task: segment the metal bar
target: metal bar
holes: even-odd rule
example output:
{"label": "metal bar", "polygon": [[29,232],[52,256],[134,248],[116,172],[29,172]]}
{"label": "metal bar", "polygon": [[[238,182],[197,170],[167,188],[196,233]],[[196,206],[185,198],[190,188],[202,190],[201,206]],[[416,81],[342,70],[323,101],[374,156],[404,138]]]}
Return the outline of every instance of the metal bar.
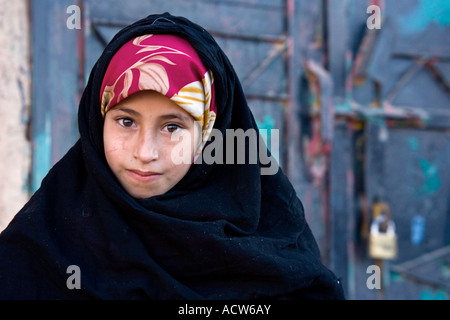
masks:
{"label": "metal bar", "polygon": [[268,56],[245,77],[242,82],[244,86],[248,86],[280,55],[287,51],[287,44],[286,42],[281,45],[276,45],[274,46],[274,50],[270,51]]}
{"label": "metal bar", "polygon": [[101,44],[105,47],[107,46],[108,42],[99,31],[97,27],[99,25],[97,24],[93,23],[91,24],[93,33],[98,40],[99,40]]}
{"label": "metal bar", "polygon": [[250,94],[246,94],[246,98],[249,100],[256,100],[271,101],[284,103],[288,103],[289,99],[290,98],[286,95],[266,95]]}
{"label": "metal bar", "polygon": [[[418,59],[422,56],[412,54],[404,53],[393,53],[392,56],[393,58],[406,59]],[[437,61],[446,62],[450,62],[450,56],[446,57],[434,57]]]}
{"label": "metal bar", "polygon": [[429,253],[424,254],[414,259],[408,261],[401,264],[392,266],[391,268],[391,272],[399,273],[399,274],[419,283],[431,286],[437,288],[445,288],[446,290],[450,290],[450,285],[436,280],[427,276],[416,274],[412,269],[416,268],[420,266],[438,259],[443,259],[450,254],[450,246],[446,246]]}
{"label": "metal bar", "polygon": [[[236,39],[245,41],[258,42],[278,43],[282,43],[286,42],[286,36],[283,35],[279,36],[259,34],[260,35],[249,35],[233,33],[229,33],[217,30],[208,30],[209,33],[214,37],[224,38],[229,39]],[[92,25],[111,27],[118,28],[122,28],[128,25],[130,22],[115,20],[114,21],[95,18],[91,20]]]}
{"label": "metal bar", "polygon": [[450,255],[450,246],[446,246],[441,248],[425,254],[413,259],[402,263],[398,265],[392,266],[392,269],[395,270],[402,272],[406,270],[412,269],[424,264],[443,257],[446,255]]}
{"label": "metal bar", "polygon": [[395,86],[388,95],[386,99],[386,101],[391,102],[395,97],[403,86],[413,77],[415,73],[419,70],[426,64],[429,59],[430,58],[421,57],[415,61],[417,63],[414,63],[400,79]]}
{"label": "metal bar", "polygon": [[208,30],[208,31],[213,37],[217,37],[231,39],[236,39],[245,41],[256,42],[280,43],[285,43],[287,39],[284,35],[279,36],[267,35],[261,34],[263,35],[247,35],[234,33],[232,34],[219,31],[212,30]]}

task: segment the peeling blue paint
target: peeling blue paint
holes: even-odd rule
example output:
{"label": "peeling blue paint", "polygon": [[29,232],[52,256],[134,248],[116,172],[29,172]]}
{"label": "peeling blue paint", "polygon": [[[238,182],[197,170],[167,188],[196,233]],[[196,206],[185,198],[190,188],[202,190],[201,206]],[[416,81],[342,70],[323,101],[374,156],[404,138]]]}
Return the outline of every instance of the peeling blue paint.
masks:
{"label": "peeling blue paint", "polygon": [[273,157],[275,158],[278,163],[279,161],[279,154],[277,154],[275,150],[273,152],[271,149],[272,144],[271,139],[271,130],[273,130],[275,125],[275,121],[271,115],[265,115],[262,122],[260,122],[256,121],[257,125],[259,129],[267,130],[267,136],[263,135],[262,136],[268,148],[271,152]]}
{"label": "peeling blue paint", "polygon": [[441,186],[441,180],[439,176],[439,171],[436,165],[431,163],[427,160],[422,158],[419,161],[425,181],[420,190],[422,194],[428,195],[432,194],[438,190]]}
{"label": "peeling blue paint", "polygon": [[351,104],[351,97],[350,99],[346,99],[346,101],[342,103],[338,103],[334,106],[336,113],[349,113],[353,111]]}
{"label": "peeling blue paint", "polygon": [[422,291],[420,295],[420,300],[447,300],[447,297],[445,292],[441,290],[440,290],[434,293],[430,290],[426,289]]}
{"label": "peeling blue paint", "polygon": [[424,216],[422,215],[416,215],[412,218],[411,225],[411,243],[415,245],[419,245],[423,242],[425,230],[426,220]]}
{"label": "peeling blue paint", "polygon": [[406,35],[414,34],[425,30],[433,22],[443,26],[450,26],[450,1],[446,0],[420,0],[419,4],[411,11],[408,14],[400,16],[397,21],[400,31]]}
{"label": "peeling blue paint", "polygon": [[[420,195],[430,195],[438,191],[442,184],[441,179],[439,173],[439,169],[437,165],[432,163],[423,157],[418,160],[420,166],[422,175],[424,182],[418,191]],[[418,153],[420,145],[418,139],[415,137],[409,137],[408,141],[410,148],[414,153]]]}
{"label": "peeling blue paint", "polygon": [[414,137],[410,137],[408,141],[411,149],[414,152],[418,152],[419,148],[419,144],[418,139]]}
{"label": "peeling blue paint", "polygon": [[274,127],[274,122],[275,122],[272,116],[270,115],[266,115],[263,120],[263,122],[260,122],[256,121],[259,129],[265,129],[268,131],[268,135],[266,143],[270,150],[271,141],[270,140],[270,132]]}
{"label": "peeling blue paint", "polygon": [[31,190],[34,193],[40,186],[42,180],[50,169],[51,165],[51,131],[50,114],[46,112],[45,119],[45,126],[44,131],[36,134],[35,137],[34,145],[39,147],[34,147],[33,162],[33,174]]}

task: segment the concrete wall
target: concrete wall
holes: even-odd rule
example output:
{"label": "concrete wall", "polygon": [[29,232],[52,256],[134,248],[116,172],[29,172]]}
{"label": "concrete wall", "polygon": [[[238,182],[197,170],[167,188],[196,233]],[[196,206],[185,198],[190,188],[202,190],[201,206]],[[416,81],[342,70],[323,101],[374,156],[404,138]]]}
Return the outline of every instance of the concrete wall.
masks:
{"label": "concrete wall", "polygon": [[30,38],[28,0],[11,1],[5,0],[0,0],[0,134],[0,232],[4,229],[20,208],[25,204],[29,197],[28,183],[31,164],[31,145],[27,137],[28,128],[30,120],[31,75],[30,54]]}

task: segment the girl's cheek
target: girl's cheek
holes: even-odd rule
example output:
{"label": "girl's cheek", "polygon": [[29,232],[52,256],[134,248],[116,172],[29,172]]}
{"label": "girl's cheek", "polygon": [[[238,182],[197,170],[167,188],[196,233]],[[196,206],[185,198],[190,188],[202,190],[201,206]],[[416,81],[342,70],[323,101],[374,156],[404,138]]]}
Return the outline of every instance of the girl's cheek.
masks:
{"label": "girl's cheek", "polygon": [[127,139],[124,139],[119,136],[119,137],[113,135],[109,135],[107,136],[106,136],[104,141],[105,149],[105,153],[114,153],[118,151],[125,150],[128,148],[128,144]]}
{"label": "girl's cheek", "polygon": [[181,162],[184,163],[190,163],[192,162],[196,144],[194,133],[186,130],[181,134],[174,138],[172,138],[170,149],[171,151],[172,157],[176,157],[175,162],[177,164]]}

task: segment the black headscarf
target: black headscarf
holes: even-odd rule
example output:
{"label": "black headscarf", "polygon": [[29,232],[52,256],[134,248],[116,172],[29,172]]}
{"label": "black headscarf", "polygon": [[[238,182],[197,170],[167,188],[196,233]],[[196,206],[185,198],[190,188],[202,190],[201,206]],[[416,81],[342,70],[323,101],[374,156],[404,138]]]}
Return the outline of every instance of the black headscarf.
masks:
{"label": "black headscarf", "polygon": [[[257,164],[194,164],[184,178],[170,192],[145,199],[134,199],[122,188],[107,165],[103,149],[103,119],[100,112],[99,96],[102,80],[109,62],[120,47],[132,38],[142,35],[163,33],[179,35],[190,42],[214,77],[218,110],[215,127],[225,134],[226,129],[257,129],[236,74],[228,59],[212,37],[201,27],[184,18],[165,14],[151,15],[121,30],[110,42],[93,68],[79,105],[79,125],[80,139],[43,179],[41,186],[0,235],[0,299],[251,299],[256,298],[291,299],[344,299],[341,283],[332,272],[321,263],[319,249],[306,221],[302,204],[282,170],[272,175],[261,175],[261,166]],[[80,288],[68,285],[78,270]]]}

